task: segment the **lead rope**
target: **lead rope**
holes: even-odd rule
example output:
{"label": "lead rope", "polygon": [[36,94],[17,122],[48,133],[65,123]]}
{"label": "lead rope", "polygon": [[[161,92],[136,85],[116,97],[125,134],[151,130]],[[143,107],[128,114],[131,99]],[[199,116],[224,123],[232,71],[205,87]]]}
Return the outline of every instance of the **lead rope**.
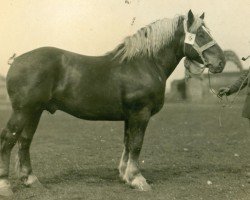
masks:
{"label": "lead rope", "polygon": [[[208,71],[208,76],[209,84],[209,88],[211,92],[212,93],[218,98],[219,98],[219,102],[221,105],[218,119],[219,123],[219,126],[222,127],[222,119],[221,121],[223,111],[224,109],[227,105],[225,102],[224,104],[223,97],[219,97],[218,95],[218,92],[214,89],[213,88],[211,84],[211,79],[209,69]],[[228,99],[226,95],[226,98],[227,104],[229,100]]]}

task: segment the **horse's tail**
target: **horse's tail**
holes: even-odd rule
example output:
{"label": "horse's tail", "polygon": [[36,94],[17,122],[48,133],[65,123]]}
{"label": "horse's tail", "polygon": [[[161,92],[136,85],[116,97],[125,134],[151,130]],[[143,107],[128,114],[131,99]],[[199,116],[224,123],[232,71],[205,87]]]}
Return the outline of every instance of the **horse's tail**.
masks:
{"label": "horse's tail", "polygon": [[13,62],[16,56],[16,53],[14,53],[8,60],[8,65],[11,65]]}

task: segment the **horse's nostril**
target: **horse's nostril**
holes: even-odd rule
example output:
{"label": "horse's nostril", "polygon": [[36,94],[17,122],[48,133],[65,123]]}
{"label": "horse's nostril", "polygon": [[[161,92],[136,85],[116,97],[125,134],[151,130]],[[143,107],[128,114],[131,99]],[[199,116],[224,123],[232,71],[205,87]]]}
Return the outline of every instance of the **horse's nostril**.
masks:
{"label": "horse's nostril", "polygon": [[218,68],[219,67],[222,71],[224,68],[225,64],[222,60],[221,62],[220,60]]}
{"label": "horse's nostril", "polygon": [[219,63],[219,68],[223,69],[225,64],[223,63],[225,62],[221,61]]}

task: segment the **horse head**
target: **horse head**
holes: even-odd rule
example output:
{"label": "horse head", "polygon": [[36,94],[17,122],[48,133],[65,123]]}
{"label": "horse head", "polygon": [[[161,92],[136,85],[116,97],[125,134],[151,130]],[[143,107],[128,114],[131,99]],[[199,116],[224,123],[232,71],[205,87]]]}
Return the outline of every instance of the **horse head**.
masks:
{"label": "horse head", "polygon": [[183,38],[184,44],[183,50],[186,57],[190,62],[196,61],[208,68],[210,72],[214,73],[218,73],[222,72],[225,66],[225,57],[223,51],[215,41],[211,35],[208,28],[205,26],[204,19],[204,12],[200,17],[194,16],[191,10],[188,13],[187,18],[185,18],[183,23],[185,35]]}

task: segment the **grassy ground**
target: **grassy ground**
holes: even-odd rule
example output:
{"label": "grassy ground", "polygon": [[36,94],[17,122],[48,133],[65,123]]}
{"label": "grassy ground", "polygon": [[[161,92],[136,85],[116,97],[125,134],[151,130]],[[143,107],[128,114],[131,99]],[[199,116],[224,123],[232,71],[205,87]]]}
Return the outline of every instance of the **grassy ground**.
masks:
{"label": "grassy ground", "polygon": [[[14,200],[55,200],[59,199],[70,200],[92,199],[115,200],[137,199],[146,200],[194,200],[198,199],[221,200],[245,200],[250,199],[250,185],[247,181],[246,172],[250,170],[250,134],[247,120],[241,118],[241,106],[224,109],[222,117],[222,127],[219,126],[218,119],[220,111],[220,105],[166,104],[160,113],[152,118],[148,127],[140,159],[142,171],[153,187],[151,192],[141,192],[133,190],[119,180],[117,168],[122,151],[123,129],[123,122],[95,122],[80,120],[58,111],[54,116],[44,112],[32,145],[31,152],[34,173],[38,176],[44,188],[26,188],[17,181],[14,172],[14,159],[16,148],[13,152],[11,162],[11,172],[10,177],[15,194]],[[0,129],[4,126],[10,111],[0,111]]]}

